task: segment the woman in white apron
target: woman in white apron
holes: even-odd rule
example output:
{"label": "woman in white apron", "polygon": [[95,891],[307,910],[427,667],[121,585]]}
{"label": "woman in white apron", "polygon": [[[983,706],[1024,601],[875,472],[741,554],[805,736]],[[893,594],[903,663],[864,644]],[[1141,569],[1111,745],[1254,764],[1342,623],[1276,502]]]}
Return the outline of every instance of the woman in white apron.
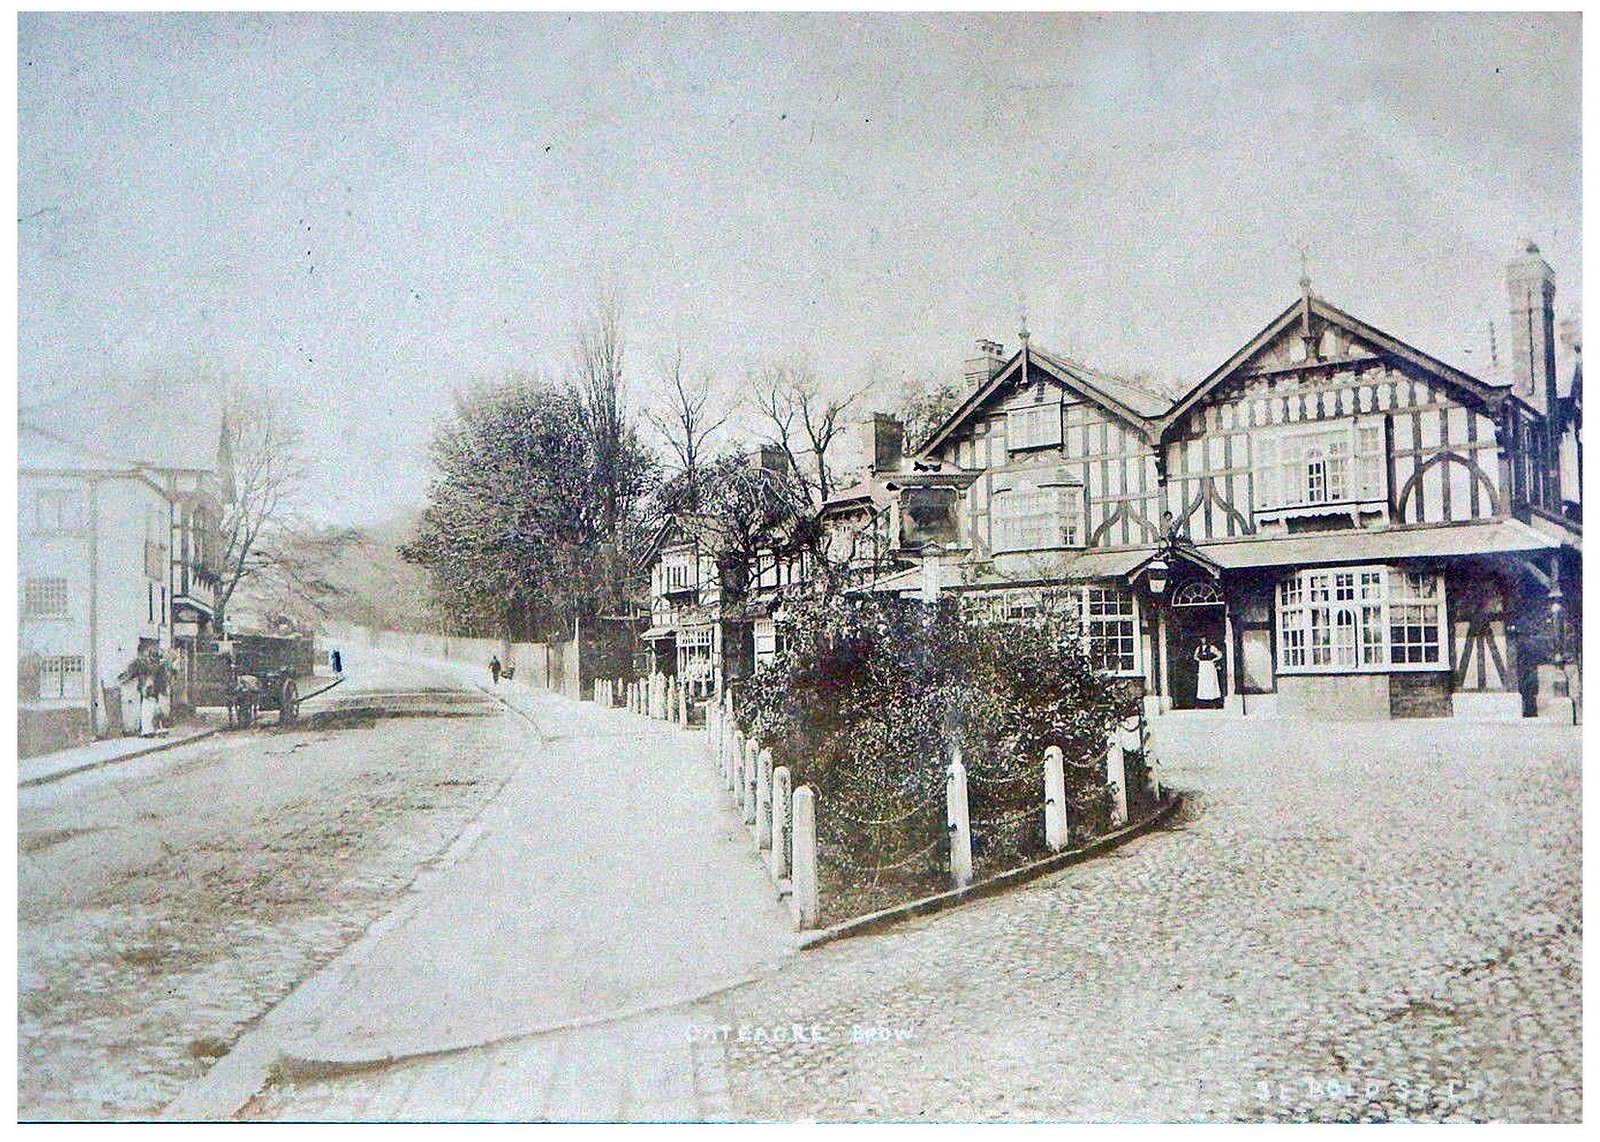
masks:
{"label": "woman in white apron", "polygon": [[1222,658],[1221,652],[1203,636],[1193,656],[1197,664],[1196,702],[1209,702],[1221,700],[1218,664]]}

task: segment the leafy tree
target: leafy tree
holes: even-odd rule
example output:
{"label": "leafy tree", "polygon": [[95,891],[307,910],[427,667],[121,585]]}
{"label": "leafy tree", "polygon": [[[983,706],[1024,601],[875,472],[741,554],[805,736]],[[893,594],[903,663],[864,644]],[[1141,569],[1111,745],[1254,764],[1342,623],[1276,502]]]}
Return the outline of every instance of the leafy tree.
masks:
{"label": "leafy tree", "polygon": [[572,614],[597,612],[618,598],[617,538],[653,477],[653,464],[626,425],[617,439],[598,439],[608,430],[578,388],[515,378],[458,396],[452,416],[437,429],[430,448],[435,475],[415,538],[400,549],[402,557],[429,570],[435,603],[453,627],[467,633],[533,638],[562,629]]}

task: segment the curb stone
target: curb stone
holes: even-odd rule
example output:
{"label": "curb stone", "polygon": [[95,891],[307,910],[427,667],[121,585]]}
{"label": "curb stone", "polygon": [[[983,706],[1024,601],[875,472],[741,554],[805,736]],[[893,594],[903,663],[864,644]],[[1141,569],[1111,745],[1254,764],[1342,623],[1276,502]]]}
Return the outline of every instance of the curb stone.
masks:
{"label": "curb stone", "polygon": [[38,786],[97,769],[172,749],[210,738],[219,732],[219,727],[208,727],[193,734],[181,737],[164,739],[153,744],[111,757],[85,763],[74,767],[19,780],[18,788]]}
{"label": "curb stone", "polygon": [[1082,847],[1064,851],[961,888],[939,893],[848,920],[801,938],[798,947],[802,952],[839,940],[871,933],[915,917],[933,914],[993,895],[1015,886],[1089,860],[1157,828],[1171,819],[1185,802],[1184,794],[1175,791],[1169,800],[1144,820],[1105,835]]}

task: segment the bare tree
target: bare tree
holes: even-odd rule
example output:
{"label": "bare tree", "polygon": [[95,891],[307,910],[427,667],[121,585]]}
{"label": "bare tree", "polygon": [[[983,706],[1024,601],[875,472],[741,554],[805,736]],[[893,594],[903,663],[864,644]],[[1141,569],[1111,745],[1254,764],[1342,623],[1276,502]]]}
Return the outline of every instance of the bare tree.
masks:
{"label": "bare tree", "polygon": [[576,372],[574,387],[593,450],[595,490],[599,497],[603,532],[615,537],[622,507],[617,468],[627,432],[622,397],[624,346],[619,301],[614,292],[600,294],[575,332],[574,349]]}
{"label": "bare tree", "polygon": [[261,542],[272,528],[285,522],[289,505],[304,480],[300,433],[282,396],[266,387],[235,382],[225,389],[218,458],[223,493],[220,526],[222,557],[216,617],[219,628],[238,587],[260,573],[271,561]]}
{"label": "bare tree", "polygon": [[685,365],[683,345],[679,342],[670,360],[663,361],[661,368],[660,410],[645,410],[645,416],[661,435],[673,454],[677,469],[683,476],[684,506],[691,511],[699,507],[702,471],[707,455],[708,440],[730,419],[726,412],[719,416],[712,403],[713,375],[708,370],[689,377]]}
{"label": "bare tree", "polygon": [[869,390],[869,385],[831,395],[826,393],[807,364],[769,364],[751,371],[751,398],[768,444],[781,448],[791,468],[814,505],[822,505],[836,489],[828,451],[848,426],[846,412]]}

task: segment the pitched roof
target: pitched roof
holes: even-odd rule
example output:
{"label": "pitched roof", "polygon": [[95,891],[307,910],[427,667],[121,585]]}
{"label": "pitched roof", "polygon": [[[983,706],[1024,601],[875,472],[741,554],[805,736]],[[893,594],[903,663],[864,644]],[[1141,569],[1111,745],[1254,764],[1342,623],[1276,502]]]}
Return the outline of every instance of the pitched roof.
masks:
{"label": "pitched roof", "polygon": [[1447,385],[1483,403],[1496,404],[1511,393],[1508,382],[1488,382],[1464,372],[1339,309],[1309,292],[1296,300],[1215,370],[1179,397],[1161,418],[1161,431],[1166,431],[1207,395],[1296,322],[1311,317],[1340,328],[1383,353],[1429,373]]}
{"label": "pitched roof", "polygon": [[1068,388],[1144,433],[1152,430],[1152,421],[1171,405],[1170,398],[1150,391],[1129,380],[1088,366],[1072,358],[1030,345],[1020,350],[988,381],[977,387],[921,446],[916,455],[926,456],[946,439],[995,393],[1022,373],[1024,354],[1029,366],[1040,369]]}
{"label": "pitched roof", "polygon": [[137,466],[131,462],[73,442],[55,433],[26,422],[18,424],[17,457],[19,471],[32,471],[100,473],[131,473]]}

